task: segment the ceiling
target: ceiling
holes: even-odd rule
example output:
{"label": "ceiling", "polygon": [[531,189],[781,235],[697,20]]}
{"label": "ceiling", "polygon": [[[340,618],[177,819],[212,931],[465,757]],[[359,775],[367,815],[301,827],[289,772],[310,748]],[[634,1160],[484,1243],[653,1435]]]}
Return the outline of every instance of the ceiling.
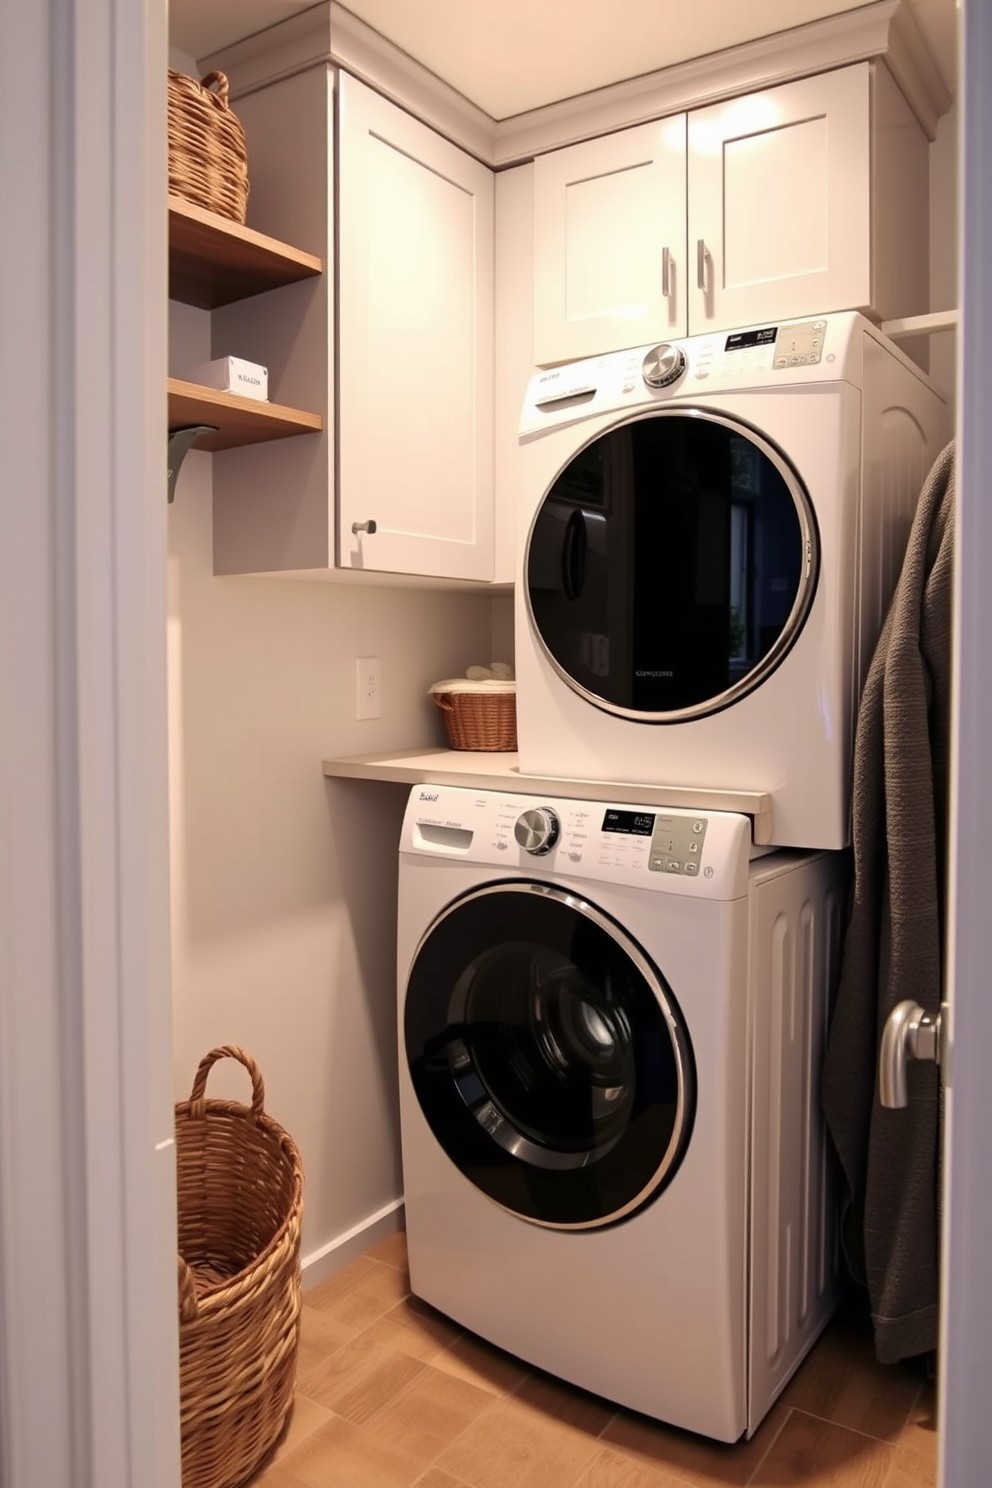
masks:
{"label": "ceiling", "polygon": [[[459,0],[348,0],[346,8],[461,92],[495,120],[833,14],[857,8],[862,0],[765,0],[745,5],[739,0],[515,0],[496,0],[488,6]],[[195,60],[310,7],[296,0],[170,0],[170,45]],[[956,74],[957,0],[907,0],[952,91]]]}

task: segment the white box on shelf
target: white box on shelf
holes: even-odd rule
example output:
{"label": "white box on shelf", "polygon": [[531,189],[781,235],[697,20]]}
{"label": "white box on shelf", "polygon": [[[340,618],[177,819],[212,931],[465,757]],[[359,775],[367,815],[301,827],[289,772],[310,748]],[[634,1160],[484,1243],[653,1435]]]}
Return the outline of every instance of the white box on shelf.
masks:
{"label": "white box on shelf", "polygon": [[268,373],[266,367],[234,356],[225,356],[200,365],[189,372],[188,380],[205,386],[262,401],[268,401]]}

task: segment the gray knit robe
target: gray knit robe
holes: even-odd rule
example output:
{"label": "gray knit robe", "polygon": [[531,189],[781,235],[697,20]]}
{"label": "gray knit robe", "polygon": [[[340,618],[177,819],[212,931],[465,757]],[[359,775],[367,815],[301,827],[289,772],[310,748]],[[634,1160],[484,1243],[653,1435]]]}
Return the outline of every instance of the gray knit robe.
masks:
{"label": "gray knit robe", "polygon": [[897,588],[867,678],[858,718],[853,790],[854,894],[824,1066],[823,1107],[847,1183],[842,1232],[851,1270],[868,1284],[878,1358],[885,1363],[934,1350],[938,1339],[940,1091],[937,1067],[911,1062],[908,1071],[909,1106],[898,1111],[880,1108],[877,1091],[878,1054],[884,1021],[896,1003],[910,998],[935,1015],[942,997],[949,745],[953,548],[954,452],[950,444],[936,460],[921,494]]}

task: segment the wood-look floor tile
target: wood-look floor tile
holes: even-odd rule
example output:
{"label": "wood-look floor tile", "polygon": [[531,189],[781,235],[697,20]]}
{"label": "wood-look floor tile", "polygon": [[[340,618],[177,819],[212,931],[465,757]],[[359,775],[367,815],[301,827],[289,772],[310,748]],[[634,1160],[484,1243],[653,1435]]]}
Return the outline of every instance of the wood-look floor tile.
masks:
{"label": "wood-look floor tile", "polygon": [[251,1478],[244,1488],[303,1488],[300,1479],[293,1476],[276,1464],[263,1470],[257,1477]]}
{"label": "wood-look floor tile", "polygon": [[937,1460],[938,1442],[937,1407],[936,1389],[933,1383],[925,1380],[910,1412],[908,1420],[897,1442],[900,1451],[907,1449],[935,1466]]}
{"label": "wood-look floor tile", "polygon": [[408,1258],[406,1234],[404,1230],[398,1230],[365,1252],[366,1256],[392,1266],[404,1272],[408,1272]]}
{"label": "wood-look floor tile", "polygon": [[931,1458],[901,1447],[895,1447],[894,1458],[889,1474],[884,1481],[884,1488],[935,1488],[937,1481],[937,1465],[936,1452]]}
{"label": "wood-look floor tile", "polygon": [[660,1469],[648,1466],[623,1455],[611,1449],[604,1449],[578,1483],[575,1488],[685,1488],[685,1480]]}
{"label": "wood-look floor tile", "polygon": [[465,1333],[431,1360],[434,1367],[445,1371],[496,1394],[504,1394],[516,1389],[529,1374],[529,1367],[518,1359],[487,1343],[473,1334]]}
{"label": "wood-look floor tile", "polygon": [[885,1488],[896,1451],[889,1444],[826,1420],[794,1410],[750,1482],[753,1488],[791,1488],[798,1483],[807,1488]]}
{"label": "wood-look floor tile", "polygon": [[600,1451],[599,1435],[611,1418],[612,1408],[595,1398],[545,1378],[527,1378],[514,1394],[502,1396],[483,1412],[439,1458],[437,1465],[474,1488],[570,1488]]}
{"label": "wood-look floor tile", "polygon": [[883,1366],[875,1359],[873,1349],[847,1334],[828,1332],[818,1343],[784,1392],[783,1399],[790,1407],[894,1444],[900,1439],[920,1390],[921,1377],[906,1366]]}
{"label": "wood-look floor tile", "polygon": [[406,1273],[384,1263],[363,1258],[307,1295],[306,1304],[344,1326],[364,1329],[399,1303],[410,1292]]}
{"label": "wood-look floor tile", "polygon": [[279,1468],[306,1488],[389,1488],[411,1488],[424,1467],[378,1437],[373,1429],[359,1426],[340,1418],[334,1417],[320,1428],[281,1463]]}
{"label": "wood-look floor tile", "polygon": [[323,1406],[297,1391],[289,1420],[269,1459],[270,1465],[276,1465],[293,1451],[316,1430],[330,1420],[331,1412]]}
{"label": "wood-look floor tile", "polygon": [[603,1442],[634,1461],[665,1472],[698,1488],[744,1488],[780,1430],[788,1412],[778,1405],[772,1409],[751,1440],[725,1445],[627,1411],[621,1411],[603,1433]]}
{"label": "wood-look floor tile", "polygon": [[320,1312],[304,1303],[301,1313],[301,1331],[297,1362],[297,1388],[301,1393],[309,1395],[309,1387],[311,1380],[322,1372],[327,1360],[363,1331],[359,1326],[345,1323],[331,1314]]}
{"label": "wood-look floor tile", "polygon": [[450,1374],[425,1366],[405,1389],[376,1413],[371,1426],[378,1437],[420,1461],[425,1466],[432,1462],[474,1421],[496,1402],[492,1394]]}
{"label": "wood-look floor tile", "polygon": [[367,1420],[386,1404],[425,1367],[424,1363],[408,1354],[376,1341],[371,1335],[371,1330],[365,1330],[310,1373],[307,1384],[308,1396],[336,1414],[359,1424]]}
{"label": "wood-look floor tile", "polygon": [[415,1488],[468,1488],[468,1486],[439,1469],[431,1468],[423,1477],[418,1479]]}
{"label": "wood-look floor tile", "polygon": [[415,1297],[409,1296],[380,1318],[365,1331],[370,1338],[427,1362],[432,1361],[444,1349],[451,1346],[461,1335],[457,1325]]}

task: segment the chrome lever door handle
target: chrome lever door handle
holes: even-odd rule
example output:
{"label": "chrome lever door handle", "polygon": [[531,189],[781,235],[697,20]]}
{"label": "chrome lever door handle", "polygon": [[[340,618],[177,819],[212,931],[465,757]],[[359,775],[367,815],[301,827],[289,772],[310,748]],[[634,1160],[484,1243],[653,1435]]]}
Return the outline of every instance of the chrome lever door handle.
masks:
{"label": "chrome lever door handle", "polygon": [[373,518],[363,522],[353,522],[351,530],[355,536],[363,532],[373,536],[377,530],[377,523]]}
{"label": "chrome lever door handle", "polygon": [[908,1098],[906,1072],[907,1060],[911,1058],[940,1064],[942,1012],[935,1016],[927,1013],[915,1002],[908,1000],[898,1003],[889,1015],[884,1025],[879,1059],[879,1097],[882,1107],[899,1109],[906,1106]]}

